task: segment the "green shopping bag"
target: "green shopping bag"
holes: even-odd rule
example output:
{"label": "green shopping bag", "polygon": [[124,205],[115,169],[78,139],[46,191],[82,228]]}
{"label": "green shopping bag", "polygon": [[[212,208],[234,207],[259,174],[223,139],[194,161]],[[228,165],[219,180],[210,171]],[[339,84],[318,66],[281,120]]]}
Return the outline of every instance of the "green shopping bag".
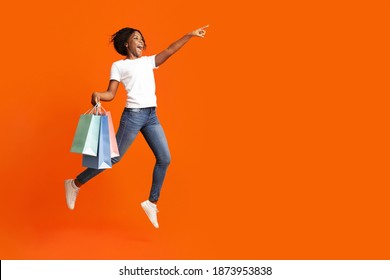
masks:
{"label": "green shopping bag", "polygon": [[100,121],[100,117],[98,114],[98,108],[100,104],[96,104],[93,108],[88,110],[87,112],[80,116],[79,120],[73,140],[72,146],[71,148],[71,152],[78,153],[95,156],[97,155],[98,145],[99,139]]}

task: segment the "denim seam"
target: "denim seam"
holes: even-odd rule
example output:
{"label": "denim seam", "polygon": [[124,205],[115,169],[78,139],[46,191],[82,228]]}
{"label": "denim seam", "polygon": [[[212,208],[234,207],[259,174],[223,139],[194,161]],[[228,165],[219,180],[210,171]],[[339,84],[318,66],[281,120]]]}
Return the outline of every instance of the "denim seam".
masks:
{"label": "denim seam", "polygon": [[[125,134],[126,133],[122,133],[121,138],[117,140],[120,140],[118,141],[117,142],[118,147],[119,147],[122,141]],[[124,132],[127,126],[128,121],[127,116],[125,122],[125,123],[123,128]]]}

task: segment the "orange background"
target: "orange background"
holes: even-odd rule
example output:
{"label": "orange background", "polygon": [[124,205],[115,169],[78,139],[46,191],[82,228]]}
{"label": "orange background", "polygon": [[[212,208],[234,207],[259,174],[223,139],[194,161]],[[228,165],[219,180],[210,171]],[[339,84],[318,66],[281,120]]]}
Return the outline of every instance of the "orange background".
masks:
{"label": "orange background", "polygon": [[[2,5],[0,20],[1,36],[2,133],[1,142],[1,212],[0,259],[389,259],[389,154],[388,51],[389,1],[383,1],[180,1],[75,1],[37,1],[9,1]],[[91,92],[106,90],[111,63],[121,58],[109,43],[110,35],[126,25],[142,30],[148,44],[147,55],[157,53],[184,34],[205,24],[211,24],[205,39],[194,38],[176,55],[155,71],[160,119],[164,126],[170,145],[172,158],[159,205],[160,230],[154,230],[139,205],[148,196],[154,157],[140,134],[121,163],[88,183],[81,191],[74,211],[68,211],[65,202],[63,180],[75,177],[81,170],[81,156],[69,152],[79,116],[89,108]],[[125,93],[122,86],[115,100],[103,106],[112,113],[116,129],[125,101]]]}

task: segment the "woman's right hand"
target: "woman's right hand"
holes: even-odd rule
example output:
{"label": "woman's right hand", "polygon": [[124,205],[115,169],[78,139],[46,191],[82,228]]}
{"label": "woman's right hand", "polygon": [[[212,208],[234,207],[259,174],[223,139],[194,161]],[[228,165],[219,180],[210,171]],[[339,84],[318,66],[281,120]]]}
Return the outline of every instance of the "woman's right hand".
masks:
{"label": "woman's right hand", "polygon": [[93,106],[94,106],[100,102],[100,96],[98,92],[94,92],[92,95],[91,102]]}

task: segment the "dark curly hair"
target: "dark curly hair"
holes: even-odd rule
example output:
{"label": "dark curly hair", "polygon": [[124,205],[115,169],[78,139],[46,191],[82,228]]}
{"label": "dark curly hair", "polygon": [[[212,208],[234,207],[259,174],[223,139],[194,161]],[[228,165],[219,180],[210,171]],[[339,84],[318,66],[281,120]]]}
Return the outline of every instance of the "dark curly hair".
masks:
{"label": "dark curly hair", "polygon": [[114,34],[111,37],[111,41],[114,45],[115,50],[120,54],[126,56],[127,56],[127,52],[126,43],[131,35],[136,31],[140,33],[142,37],[142,39],[144,43],[144,50],[146,47],[146,43],[144,37],[140,31],[136,29],[127,27],[125,27],[118,31]]}

